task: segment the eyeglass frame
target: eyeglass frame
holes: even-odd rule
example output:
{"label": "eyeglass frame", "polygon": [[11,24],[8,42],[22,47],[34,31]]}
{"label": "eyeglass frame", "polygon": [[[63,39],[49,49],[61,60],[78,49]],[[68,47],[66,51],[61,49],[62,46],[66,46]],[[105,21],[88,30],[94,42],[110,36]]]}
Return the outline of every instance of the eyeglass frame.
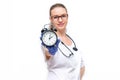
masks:
{"label": "eyeglass frame", "polygon": [[57,15],[51,16],[51,20],[52,19],[56,21],[60,19],[58,18],[61,18],[63,20],[68,18],[68,14],[63,14],[60,16]]}

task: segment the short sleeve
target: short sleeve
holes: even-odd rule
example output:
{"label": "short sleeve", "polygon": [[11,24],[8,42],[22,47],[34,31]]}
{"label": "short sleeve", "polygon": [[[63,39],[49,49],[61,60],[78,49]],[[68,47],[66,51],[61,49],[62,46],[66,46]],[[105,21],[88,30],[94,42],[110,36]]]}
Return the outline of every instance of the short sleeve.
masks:
{"label": "short sleeve", "polygon": [[81,62],[80,67],[84,67],[85,66],[84,61],[82,56],[81,58]]}
{"label": "short sleeve", "polygon": [[80,63],[80,67],[84,67],[85,65],[85,63],[83,53],[84,52],[80,51],[81,58]]}

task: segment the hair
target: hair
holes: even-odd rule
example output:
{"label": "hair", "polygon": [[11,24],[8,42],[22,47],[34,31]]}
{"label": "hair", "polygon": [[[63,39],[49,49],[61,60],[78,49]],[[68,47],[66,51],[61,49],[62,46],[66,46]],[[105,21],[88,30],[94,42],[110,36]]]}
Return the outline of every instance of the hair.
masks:
{"label": "hair", "polygon": [[63,4],[59,3],[55,3],[57,4],[54,4],[50,7],[49,14],[51,17],[51,12],[54,8],[59,7],[61,7],[65,9],[67,13],[67,9]]}

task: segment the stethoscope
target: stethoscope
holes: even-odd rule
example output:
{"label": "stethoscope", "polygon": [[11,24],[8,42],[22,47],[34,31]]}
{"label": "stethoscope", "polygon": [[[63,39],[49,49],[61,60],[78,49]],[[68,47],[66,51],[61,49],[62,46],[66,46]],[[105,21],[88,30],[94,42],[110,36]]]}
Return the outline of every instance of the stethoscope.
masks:
{"label": "stethoscope", "polygon": [[[64,45],[66,48],[70,53],[71,54],[67,55],[62,51],[60,47],[58,47],[59,51],[65,56],[68,57],[72,57],[70,56],[74,55],[71,49],[61,41],[59,41],[63,44],[61,45]],[[74,41],[68,34],[65,35],[69,36],[67,37],[71,39],[74,45],[73,49],[74,51],[78,51],[78,50]],[[47,24],[45,25],[43,30],[47,28],[45,28],[46,25],[50,25],[52,27],[50,29],[53,31],[57,32],[57,29],[54,28],[52,24]]]}
{"label": "stethoscope", "polygon": [[[70,48],[61,41],[62,45],[64,45],[68,50],[69,52],[70,50],[70,54],[68,55],[65,54],[60,48],[59,46],[58,48],[59,50],[64,56],[69,58],[70,57],[73,55],[74,55]],[[68,34],[66,34],[72,41],[74,45],[73,49],[74,51],[78,51],[78,50],[74,41]]]}

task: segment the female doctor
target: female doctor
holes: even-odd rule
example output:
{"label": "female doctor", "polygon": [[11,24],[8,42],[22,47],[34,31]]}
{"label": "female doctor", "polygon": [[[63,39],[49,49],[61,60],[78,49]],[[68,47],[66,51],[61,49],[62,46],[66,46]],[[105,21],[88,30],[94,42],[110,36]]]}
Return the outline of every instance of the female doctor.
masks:
{"label": "female doctor", "polygon": [[43,45],[42,44],[42,49],[45,55],[46,60],[48,68],[48,76],[47,80],[82,80],[82,79],[85,69],[84,63],[82,58],[80,50],[77,46],[72,38],[67,34],[66,33],[66,28],[68,21],[68,15],[66,7],[62,4],[61,3],[57,3],[53,5],[50,8],[50,21],[53,26],[57,31],[54,33],[56,33],[58,37],[58,41],[56,43],[56,48],[53,49],[53,53],[51,50],[50,52],[50,48]]}

